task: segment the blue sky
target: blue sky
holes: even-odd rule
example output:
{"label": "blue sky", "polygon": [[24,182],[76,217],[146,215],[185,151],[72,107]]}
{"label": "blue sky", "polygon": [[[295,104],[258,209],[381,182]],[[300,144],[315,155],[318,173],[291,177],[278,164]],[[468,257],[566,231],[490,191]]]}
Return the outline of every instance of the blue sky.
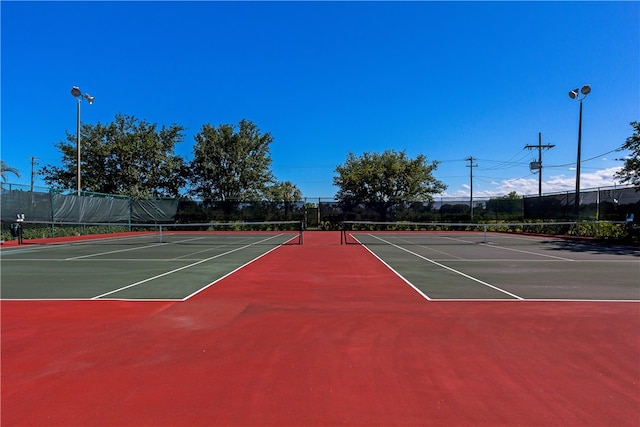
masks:
{"label": "blue sky", "polygon": [[[76,133],[76,102],[69,92],[74,85],[96,97],[94,105],[82,104],[82,123],[110,123],[119,112],[160,125],[180,124],[187,130],[176,152],[190,161],[195,135],[204,124],[238,123],[244,117],[275,137],[271,147],[272,169],[278,181],[292,181],[308,197],[332,197],[337,189],[332,185],[335,167],[344,162],[348,153],[381,152],[387,149],[404,150],[412,157],[420,153],[441,162],[434,176],[448,185],[445,196],[468,197],[470,180],[469,156],[475,157],[473,192],[476,197],[509,194],[538,194],[538,176],[528,169],[539,153],[523,147],[538,144],[538,133],[542,133],[542,143],[556,146],[543,152],[543,192],[574,190],[579,104],[567,96],[569,90],[589,83],[593,90],[583,102],[582,189],[615,184],[612,175],[625,153],[613,152],[632,134],[631,121],[640,120],[640,7],[638,2],[175,2],[1,2],[1,159],[21,171],[20,179],[9,174],[9,183],[31,183],[31,157],[37,157],[37,167],[60,164],[61,154],[54,144],[65,139],[65,132]],[[36,176],[36,186],[44,183]]]}

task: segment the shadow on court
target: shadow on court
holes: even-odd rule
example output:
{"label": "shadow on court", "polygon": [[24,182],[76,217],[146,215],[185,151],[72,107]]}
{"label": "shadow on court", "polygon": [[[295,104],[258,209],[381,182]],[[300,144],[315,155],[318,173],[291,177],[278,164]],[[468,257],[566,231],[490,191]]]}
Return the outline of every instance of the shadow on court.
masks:
{"label": "shadow on court", "polygon": [[545,244],[553,244],[552,249],[558,251],[575,252],[610,255],[619,255],[640,257],[640,246],[629,246],[606,244],[608,243],[568,240],[558,240],[556,241],[542,243]]}

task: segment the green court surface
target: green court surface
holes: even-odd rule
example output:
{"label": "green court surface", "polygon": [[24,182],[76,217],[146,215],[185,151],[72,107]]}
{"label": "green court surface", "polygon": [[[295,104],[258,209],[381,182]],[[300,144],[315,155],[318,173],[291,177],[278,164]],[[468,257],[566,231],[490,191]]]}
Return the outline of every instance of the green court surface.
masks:
{"label": "green court surface", "polygon": [[636,247],[614,246],[575,240],[479,233],[472,234],[448,235],[409,233],[376,233],[358,232],[349,236],[350,241],[359,243],[386,264],[427,299],[443,300],[503,300],[522,299],[634,301],[640,300],[640,251]]}
{"label": "green court surface", "polygon": [[258,258],[292,239],[292,235],[284,233],[275,235],[251,234],[220,236],[214,242],[198,243],[197,237],[191,236],[169,243],[134,237],[100,240],[91,240],[50,245],[26,245],[2,249],[2,283],[0,297],[6,299],[185,299],[244,265]]}
{"label": "green court surface", "polygon": [[[589,242],[527,236],[488,235],[479,233],[449,235],[412,233],[373,233],[359,232],[348,235],[352,254],[367,250],[428,300],[565,300],[640,301],[640,251],[633,247],[603,245]],[[0,293],[1,299],[94,299],[183,300],[188,298],[233,272],[282,245],[297,241],[297,234],[269,233],[236,233],[202,236],[195,234],[166,235],[161,242],[156,237],[140,235],[52,244],[29,244],[3,248],[1,252],[2,282]]]}

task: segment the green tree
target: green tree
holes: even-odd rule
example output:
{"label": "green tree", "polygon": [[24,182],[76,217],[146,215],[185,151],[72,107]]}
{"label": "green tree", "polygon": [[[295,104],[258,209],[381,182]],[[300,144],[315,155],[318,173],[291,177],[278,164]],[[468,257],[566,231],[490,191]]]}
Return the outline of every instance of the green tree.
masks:
{"label": "green tree", "polygon": [[381,220],[386,220],[392,209],[413,201],[432,201],[432,195],[442,192],[447,186],[434,178],[433,173],[437,168],[438,162],[428,162],[426,156],[420,154],[414,159],[409,158],[404,151],[387,150],[381,154],[377,153],[366,153],[358,157],[352,153],[348,154],[345,164],[337,166],[334,183],[339,189],[335,198],[344,206],[362,204],[373,210],[379,215]]}
{"label": "green tree", "polygon": [[[160,127],[127,115],[117,114],[114,122],[106,124],[83,124],[81,130],[81,190],[101,193],[126,195],[137,198],[156,197],[177,197],[186,182],[186,169],[184,159],[174,154],[175,145],[183,140],[183,127],[174,124],[168,127]],[[62,153],[62,167],[45,166],[42,170],[45,182],[55,187],[64,188],[75,188],[77,159],[76,136],[67,132],[67,142],[60,142],[56,145]]]}
{"label": "green tree", "polygon": [[293,202],[300,201],[302,198],[302,193],[297,187],[297,186],[289,181],[285,181],[283,182],[278,182],[268,187],[265,195],[268,199],[276,201]]}
{"label": "green tree", "polygon": [[300,201],[302,198],[302,192],[291,181],[286,181],[282,182],[278,182],[268,187],[265,195],[268,199],[284,208],[285,217],[288,217],[294,208],[294,203]]}
{"label": "green tree", "polygon": [[0,160],[0,172],[2,181],[5,182],[7,181],[7,173],[12,173],[18,177],[20,177],[20,173],[19,173],[18,169],[12,167],[6,164],[4,161]]}
{"label": "green tree", "polygon": [[207,124],[203,125],[199,133],[195,136],[194,157],[190,164],[190,171],[191,193],[206,202],[218,201],[227,203],[229,209],[240,201],[247,201],[258,200],[264,196],[269,186],[275,181],[270,168],[271,162],[269,146],[273,139],[270,133],[261,134],[257,126],[250,121],[244,119],[239,122],[237,128],[230,124],[223,124],[217,127]]}
{"label": "green tree", "polygon": [[486,202],[484,210],[487,218],[492,218],[496,220],[501,219],[519,219],[522,217],[523,205],[523,200],[514,190],[507,195],[495,198],[492,198]]}
{"label": "green tree", "polygon": [[640,190],[640,122],[635,121],[630,123],[634,131],[632,135],[628,137],[624,145],[618,151],[627,150],[631,151],[631,154],[626,158],[622,169],[615,174],[616,177],[621,179],[622,183],[628,183],[634,186],[636,189]]}

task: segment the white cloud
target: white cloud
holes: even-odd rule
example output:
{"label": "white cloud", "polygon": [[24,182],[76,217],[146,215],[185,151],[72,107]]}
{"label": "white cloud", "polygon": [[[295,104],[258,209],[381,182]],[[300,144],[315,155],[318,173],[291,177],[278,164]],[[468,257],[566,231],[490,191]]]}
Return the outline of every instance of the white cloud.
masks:
{"label": "white cloud", "polygon": [[593,173],[581,174],[581,188],[594,188],[610,186],[616,185],[620,185],[620,181],[614,178],[614,174],[622,168],[619,166],[609,168],[597,171]]}
{"label": "white cloud", "polygon": [[[476,189],[474,187],[474,197],[482,198],[491,197],[499,197],[507,195],[512,192],[516,192],[519,195],[534,195],[538,194],[538,177],[534,176],[530,178],[507,179],[500,181],[492,181],[489,186]],[[582,172],[580,176],[580,189],[592,189],[617,185],[621,185],[620,181],[615,179],[613,174],[622,168],[618,166],[587,173]],[[551,176],[542,182],[542,190],[543,194],[570,191],[575,191],[575,176],[567,176],[562,174],[560,175]],[[462,185],[463,189],[450,193],[445,194],[446,197],[469,197],[469,185]]]}

